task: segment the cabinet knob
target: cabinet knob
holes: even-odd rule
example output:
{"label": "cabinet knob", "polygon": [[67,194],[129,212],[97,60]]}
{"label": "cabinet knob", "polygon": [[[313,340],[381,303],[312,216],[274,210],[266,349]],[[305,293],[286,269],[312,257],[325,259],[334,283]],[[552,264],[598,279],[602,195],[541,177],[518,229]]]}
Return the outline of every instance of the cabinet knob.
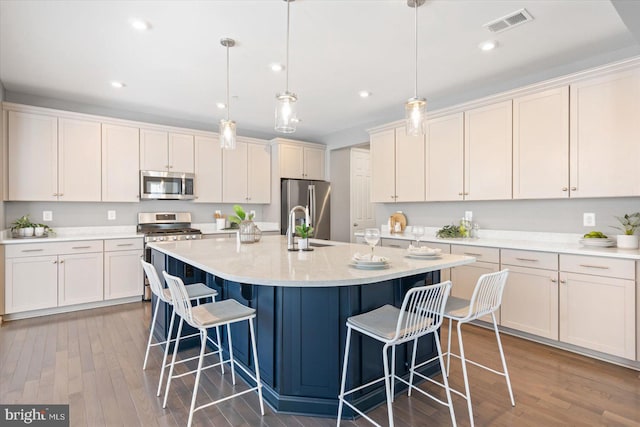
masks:
{"label": "cabinet knob", "polygon": [[359,225],[356,223],[354,223],[353,226],[356,227]]}
{"label": "cabinet knob", "polygon": [[561,284],[566,284],[566,280],[562,279],[560,281]]}
{"label": "cabinet knob", "polygon": [[64,261],[62,258],[59,262],[60,264],[64,263]]}
{"label": "cabinet knob", "polygon": [[55,260],[51,263],[56,264],[57,264],[57,260]]}
{"label": "cabinet knob", "polygon": [[463,193],[461,192],[457,193],[460,195],[458,196],[463,196]]}
{"label": "cabinet knob", "polygon": [[465,192],[464,195],[469,195],[469,193],[467,192]]}
{"label": "cabinet knob", "polygon": [[552,283],[557,283],[557,279],[553,278],[550,279]]}
{"label": "cabinet knob", "polygon": [[59,193],[58,196],[60,197],[64,195],[63,193]]}
{"label": "cabinet knob", "polygon": [[571,191],[577,191],[577,187],[571,187]]}
{"label": "cabinet knob", "polygon": [[566,187],[562,187],[562,191],[564,192],[568,191],[568,188]]}

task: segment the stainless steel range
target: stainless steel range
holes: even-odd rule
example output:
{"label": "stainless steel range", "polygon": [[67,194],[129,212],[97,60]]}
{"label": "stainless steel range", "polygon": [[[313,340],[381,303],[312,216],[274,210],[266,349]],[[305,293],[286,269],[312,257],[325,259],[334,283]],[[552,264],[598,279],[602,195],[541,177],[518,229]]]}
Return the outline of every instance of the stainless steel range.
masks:
{"label": "stainless steel range", "polygon": [[[185,240],[198,240],[202,238],[202,234],[200,230],[191,227],[191,214],[188,212],[163,212],[161,213],[138,213],[138,220],[137,231],[144,234],[144,252],[146,261],[151,263],[151,249],[147,247],[147,243],[152,242],[174,241]],[[151,300],[151,295],[150,286],[145,275],[144,284],[144,289],[143,300]]]}

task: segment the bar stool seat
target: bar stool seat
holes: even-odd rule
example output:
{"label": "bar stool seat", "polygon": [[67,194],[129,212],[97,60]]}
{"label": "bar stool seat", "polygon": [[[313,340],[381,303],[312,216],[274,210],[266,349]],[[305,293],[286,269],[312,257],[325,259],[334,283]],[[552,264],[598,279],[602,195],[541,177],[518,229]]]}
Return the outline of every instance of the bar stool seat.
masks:
{"label": "bar stool seat", "polygon": [[[415,390],[449,408],[452,424],[456,424],[448,383],[444,368],[444,363],[437,330],[442,325],[444,309],[452,283],[448,281],[436,285],[417,287],[408,291],[400,309],[390,305],[385,305],[369,312],[350,317],[346,321],[347,333],[343,364],[341,386],[337,419],[337,426],[339,427],[342,415],[343,405],[346,405],[375,425],[380,426],[354,405],[345,399],[350,394],[384,380],[388,415],[390,427],[394,426],[392,403],[394,398],[395,382],[400,381],[408,386],[408,396]],[[382,355],[383,359],[384,377],[372,381],[349,390],[345,390],[351,337],[352,330],[384,343]],[[418,338],[432,333],[435,334],[435,340],[440,367],[443,374],[443,383],[438,382],[415,371],[422,365],[416,366],[415,362]],[[413,341],[413,349],[409,382],[395,374],[395,346],[409,341]],[[445,388],[446,402],[413,385],[414,375]],[[391,371],[389,373],[388,353],[389,346],[392,350]]]}
{"label": "bar stool seat", "polygon": [[[187,427],[191,426],[193,419],[193,414],[197,411],[241,395],[254,391],[258,392],[261,414],[264,415],[264,407],[262,395],[262,389],[255,335],[254,320],[256,316],[256,310],[245,306],[232,299],[208,303],[192,307],[189,301],[189,297],[185,286],[180,278],[163,272],[164,277],[170,289],[175,311],[180,317],[177,340],[174,348],[164,397],[163,408],[166,407],[168,395],[172,379],[184,376],[195,372],[196,376],[192,396]],[[232,382],[235,386],[235,366],[241,369],[256,385],[214,401],[196,407],[195,404],[202,371],[228,362],[231,368]],[[201,336],[201,347],[196,370],[174,375],[174,368],[176,363],[177,349],[181,338],[180,334],[184,322],[195,328],[199,329]],[[236,362],[233,357],[233,347],[230,324],[247,320],[249,324],[255,374]],[[225,360],[220,352],[220,361],[203,367],[207,338],[207,329],[216,328],[227,325],[227,337],[229,358]]]}

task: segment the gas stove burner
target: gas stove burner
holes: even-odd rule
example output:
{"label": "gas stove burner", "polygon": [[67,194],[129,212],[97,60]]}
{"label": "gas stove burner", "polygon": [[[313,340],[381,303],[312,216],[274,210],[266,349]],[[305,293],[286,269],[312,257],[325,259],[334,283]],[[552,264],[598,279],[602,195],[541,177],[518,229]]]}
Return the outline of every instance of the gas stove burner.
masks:
{"label": "gas stove burner", "polygon": [[183,240],[196,240],[201,239],[201,231],[191,227],[191,218],[190,213],[168,213],[138,213],[138,231],[144,234],[144,239],[145,243],[150,242],[174,241]]}

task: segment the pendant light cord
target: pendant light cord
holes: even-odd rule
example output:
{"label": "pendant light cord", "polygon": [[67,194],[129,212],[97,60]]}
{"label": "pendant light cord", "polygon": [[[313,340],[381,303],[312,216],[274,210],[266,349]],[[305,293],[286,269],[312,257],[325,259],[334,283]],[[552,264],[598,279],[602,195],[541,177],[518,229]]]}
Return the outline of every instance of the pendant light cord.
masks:
{"label": "pendant light cord", "polygon": [[226,48],[227,76],[227,85],[226,89],[227,93],[226,99],[227,103],[227,121],[229,121],[230,113],[230,105],[229,101],[230,83],[229,84],[230,76],[229,55],[229,47],[227,44]]}
{"label": "pendant light cord", "polygon": [[415,0],[414,4],[415,14],[415,52],[415,88],[414,93],[415,93],[414,97],[417,98],[418,96],[418,0]]}
{"label": "pendant light cord", "polygon": [[290,1],[292,0],[286,0],[287,4],[287,20],[286,43],[286,93],[290,92],[289,91],[289,85],[288,87],[289,79],[289,45],[290,23]]}

